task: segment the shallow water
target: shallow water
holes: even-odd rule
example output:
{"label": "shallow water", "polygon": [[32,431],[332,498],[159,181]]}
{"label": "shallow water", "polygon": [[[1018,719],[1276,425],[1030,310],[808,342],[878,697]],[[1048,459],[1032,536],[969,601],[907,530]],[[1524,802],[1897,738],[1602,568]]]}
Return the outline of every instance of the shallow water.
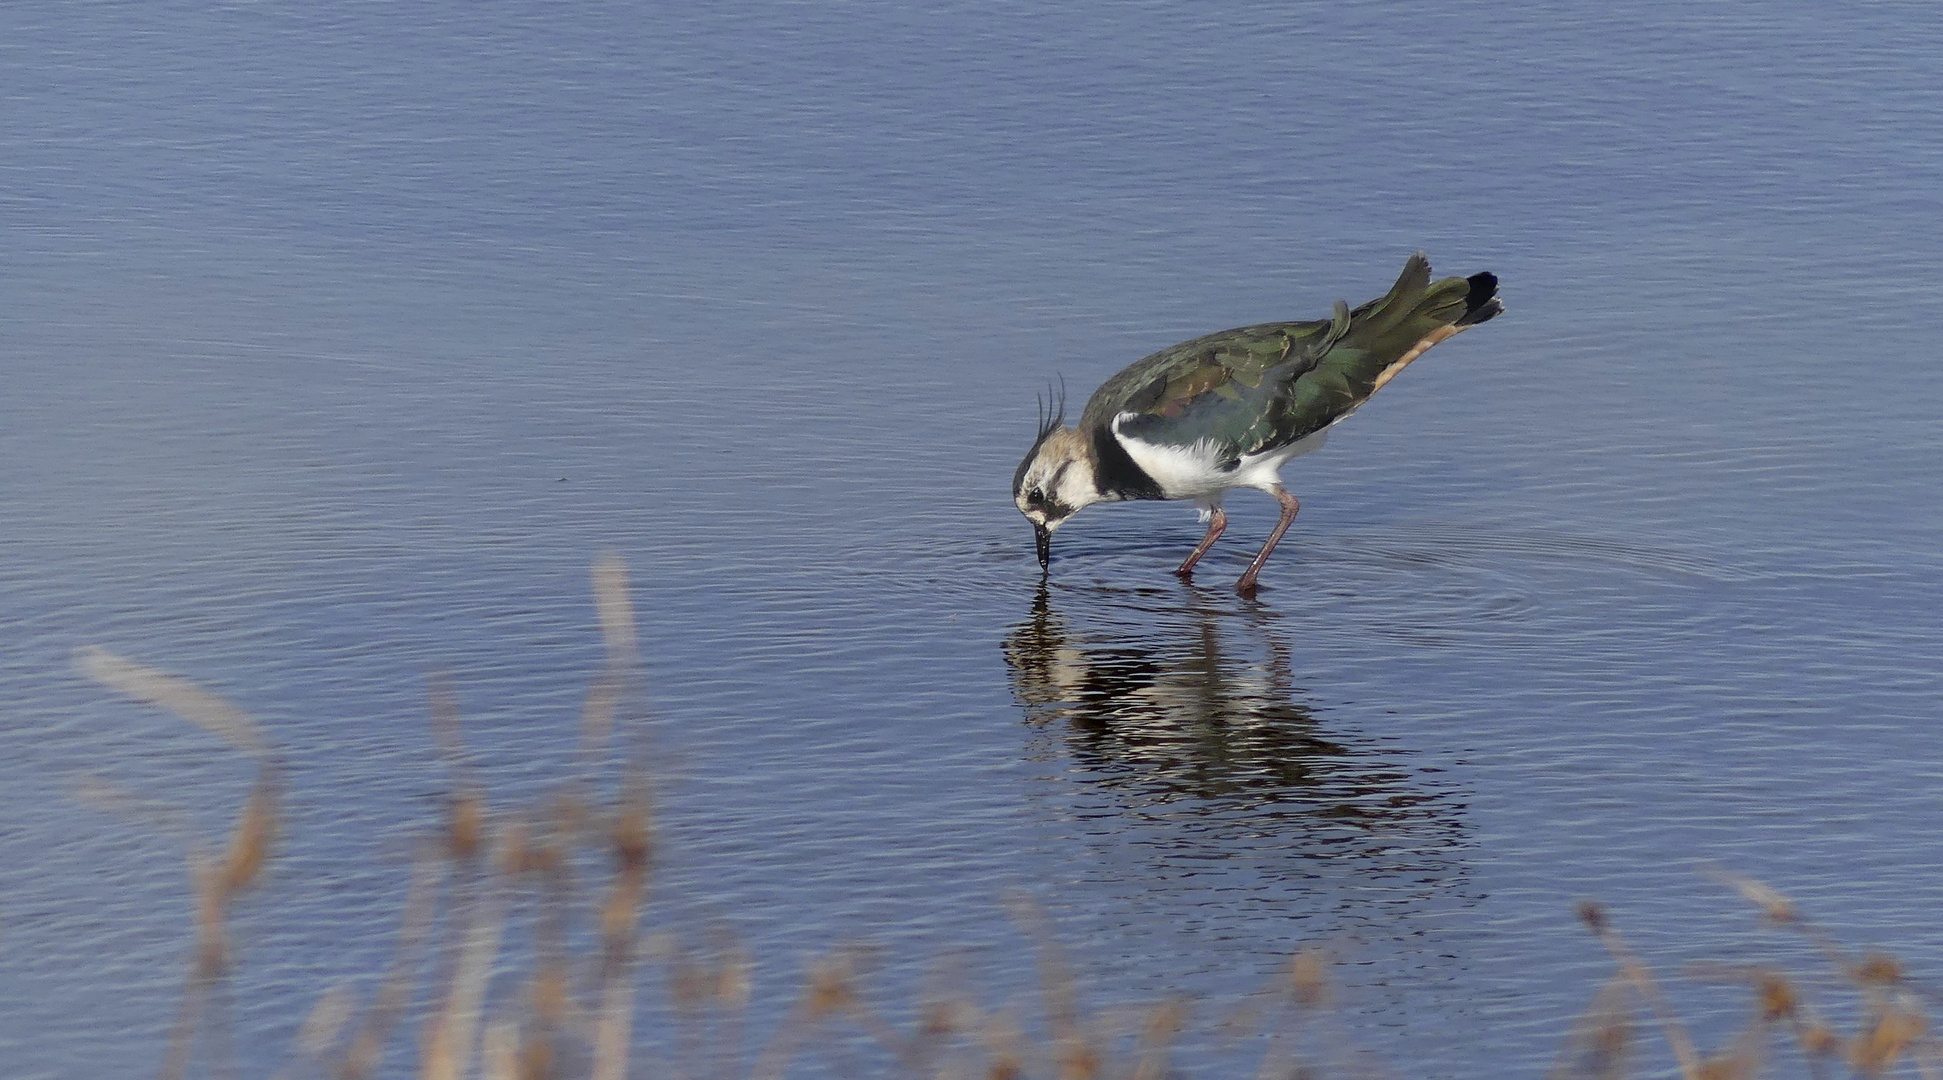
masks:
{"label": "shallow water", "polygon": [[[453,672],[480,769],[504,801],[540,793],[570,762],[580,698],[602,655],[585,577],[593,553],[615,548],[633,569],[669,844],[661,917],[678,926],[723,916],[751,941],[776,999],[809,954],[852,936],[883,943],[891,982],[967,945],[1001,986],[1029,974],[1001,896],[1032,890],[1107,996],[1250,990],[1296,942],[1327,941],[1346,961],[1346,1019],[1362,1044],[1429,1076],[1538,1075],[1606,970],[1570,905],[1597,896],[1658,962],[1784,953],[1698,865],[1710,861],[1771,880],[1849,940],[1891,945],[1921,974],[1942,968],[1937,658],[1943,654],[1938,328],[1943,28],[1919,5],[1648,6],[1589,15],[1534,4],[1143,6],[1105,16],[1008,5],[920,12],[869,4],[679,12],[508,4],[478,6],[12,5],[0,17],[11,88],[4,118],[0,527],[0,1053],[11,1077],[123,1075],[158,1061],[190,932],[179,854],[148,830],[73,800],[82,773],[173,799],[213,830],[243,797],[249,773],[198,731],[85,683],[69,654],[95,643],[204,682],[257,713],[291,760],[294,816],[272,884],[244,917],[236,1038],[250,1075],[269,1074],[318,990],[379,971],[402,890],[405,838],[434,818],[445,783],[423,716],[427,672]],[[1251,603],[1225,589],[1272,518],[1251,495],[1194,588],[1167,573],[1201,531],[1182,506],[1091,509],[1060,532],[1045,588],[1005,486],[1030,434],[1032,394],[1059,373],[1079,397],[1126,362],[1187,336],[1375,296],[1419,247],[1445,272],[1499,272],[1509,314],[1438,349],[1285,475],[1305,508]]]}

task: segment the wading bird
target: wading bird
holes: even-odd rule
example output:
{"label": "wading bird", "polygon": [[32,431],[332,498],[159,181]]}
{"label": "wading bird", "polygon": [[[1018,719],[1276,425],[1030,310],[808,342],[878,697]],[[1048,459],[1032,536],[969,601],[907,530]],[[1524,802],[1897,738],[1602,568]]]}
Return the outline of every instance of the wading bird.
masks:
{"label": "wading bird", "polygon": [[1243,593],[1254,591],[1260,570],[1298,512],[1300,502],[1282,486],[1278,470],[1291,458],[1321,447],[1329,427],[1347,417],[1412,361],[1436,344],[1501,312],[1496,276],[1488,272],[1433,281],[1427,258],[1420,252],[1410,258],[1390,292],[1353,310],[1338,300],[1331,319],[1265,324],[1218,332],[1173,346],[1138,361],[1105,382],[1088,401],[1076,428],[1064,426],[1063,399],[1042,412],[1037,438],[1014,474],[1014,502],[1033,526],[1042,571],[1049,567],[1051,534],[1074,513],[1094,503],[1140,499],[1193,500],[1209,526],[1204,537],[1175,572],[1186,578],[1227,526],[1221,500],[1233,488],[1256,488],[1278,499],[1281,518],[1235,586]]}

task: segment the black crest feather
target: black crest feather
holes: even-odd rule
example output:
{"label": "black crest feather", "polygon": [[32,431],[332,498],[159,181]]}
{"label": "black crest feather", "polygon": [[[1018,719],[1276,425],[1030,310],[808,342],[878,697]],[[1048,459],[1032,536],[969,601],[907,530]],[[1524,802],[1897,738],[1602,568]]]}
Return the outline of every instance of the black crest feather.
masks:
{"label": "black crest feather", "polygon": [[1047,393],[1037,398],[1038,412],[1038,423],[1035,439],[1016,470],[1013,483],[1013,492],[1016,499],[1026,472],[1045,440],[1065,423],[1066,391],[1062,375],[1056,383],[1049,385]]}
{"label": "black crest feather", "polygon": [[1047,394],[1037,399],[1039,420],[1034,448],[1053,432],[1063,425],[1066,405],[1066,390],[1062,375],[1056,383],[1049,384]]}

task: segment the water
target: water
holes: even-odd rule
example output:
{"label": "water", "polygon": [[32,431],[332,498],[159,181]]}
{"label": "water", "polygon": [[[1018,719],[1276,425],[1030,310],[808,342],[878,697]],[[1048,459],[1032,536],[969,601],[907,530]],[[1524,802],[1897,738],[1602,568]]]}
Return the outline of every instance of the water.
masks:
{"label": "water", "polygon": [[[1027,886],[1107,997],[1248,990],[1297,942],[1326,941],[1345,961],[1347,1021],[1361,1043],[1426,1076],[1538,1075],[1607,968],[1570,906],[1596,896],[1658,963],[1788,954],[1694,866],[1707,860],[1771,880],[1850,941],[1889,944],[1920,974],[1943,968],[1936,657],[1943,654],[1938,337],[1943,29],[1922,6],[1178,5],[1088,11],[858,4],[644,12],[633,5],[194,5],[10,5],[0,20],[5,62],[0,530],[0,1054],[16,1077],[138,1074],[158,1061],[190,932],[180,855],[163,838],[71,797],[83,773],[170,798],[215,830],[243,797],[248,770],[180,721],[115,699],[71,671],[71,650],[93,642],[195,678],[258,713],[291,760],[293,819],[273,880],[244,916],[235,1027],[248,1075],[268,1075],[317,991],[380,971],[404,881],[400,852],[445,790],[423,715],[427,672],[454,673],[480,770],[503,802],[542,792],[570,761],[580,697],[602,654],[585,579],[594,552],[618,549],[635,574],[668,839],[662,924],[730,920],[755,948],[770,1009],[813,953],[853,936],[882,943],[892,985],[946,950],[970,946],[996,986],[1028,977],[1001,896]],[[1184,337],[1375,296],[1418,247],[1444,272],[1498,271],[1509,314],[1432,354],[1285,476],[1306,507],[1251,604],[1223,589],[1272,521],[1266,499],[1234,498],[1235,525],[1193,589],[1166,573],[1200,534],[1187,509],[1152,504],[1091,509],[1060,533],[1047,590],[1005,488],[1030,433],[1032,393],[1059,372],[1079,396],[1126,362]],[[1716,990],[1681,990],[1700,1017],[1738,1015]]]}

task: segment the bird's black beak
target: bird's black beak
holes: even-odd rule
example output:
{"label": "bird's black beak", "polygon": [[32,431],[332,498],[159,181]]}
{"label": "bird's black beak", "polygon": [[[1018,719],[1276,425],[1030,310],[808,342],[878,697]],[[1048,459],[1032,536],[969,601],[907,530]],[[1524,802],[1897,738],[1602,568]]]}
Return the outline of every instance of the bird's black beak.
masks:
{"label": "bird's black beak", "polygon": [[1051,531],[1045,525],[1034,523],[1036,553],[1042,572],[1048,570],[1050,555],[1050,543]]}

